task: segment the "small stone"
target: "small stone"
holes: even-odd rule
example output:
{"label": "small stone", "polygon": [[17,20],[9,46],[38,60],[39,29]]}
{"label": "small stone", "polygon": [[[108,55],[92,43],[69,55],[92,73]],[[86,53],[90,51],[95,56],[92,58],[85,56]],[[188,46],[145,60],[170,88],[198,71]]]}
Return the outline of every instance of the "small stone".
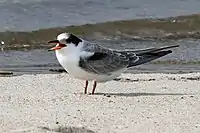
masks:
{"label": "small stone", "polygon": [[59,122],[56,122],[56,124],[59,124]]}
{"label": "small stone", "polygon": [[184,99],[184,97],[181,97],[181,99]]}
{"label": "small stone", "polygon": [[112,97],[110,95],[106,95],[106,97]]}
{"label": "small stone", "polygon": [[157,79],[148,79],[148,81],[155,81]]}
{"label": "small stone", "polygon": [[4,45],[6,43],[3,41],[1,41],[1,44]]}
{"label": "small stone", "polygon": [[7,71],[0,71],[0,75],[13,75],[13,72]]}
{"label": "small stone", "polygon": [[190,96],[192,98],[195,96]]}
{"label": "small stone", "polygon": [[11,96],[10,97],[9,95],[8,100],[11,100]]}
{"label": "small stone", "polygon": [[109,103],[112,103],[114,101],[110,100]]}
{"label": "small stone", "polygon": [[177,22],[175,21],[177,20],[172,20],[173,23]]}
{"label": "small stone", "polygon": [[132,79],[126,78],[126,81],[130,81]]}
{"label": "small stone", "polygon": [[117,78],[113,80],[117,81],[120,81],[122,79],[120,78]]}

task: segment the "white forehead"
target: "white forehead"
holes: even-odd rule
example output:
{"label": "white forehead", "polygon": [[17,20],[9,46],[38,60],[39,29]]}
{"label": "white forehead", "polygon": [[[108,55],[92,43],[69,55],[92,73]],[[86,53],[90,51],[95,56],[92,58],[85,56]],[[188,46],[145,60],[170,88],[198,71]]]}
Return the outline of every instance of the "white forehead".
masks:
{"label": "white forehead", "polygon": [[68,33],[62,33],[57,36],[57,40],[61,40],[66,39],[70,36],[69,35]]}

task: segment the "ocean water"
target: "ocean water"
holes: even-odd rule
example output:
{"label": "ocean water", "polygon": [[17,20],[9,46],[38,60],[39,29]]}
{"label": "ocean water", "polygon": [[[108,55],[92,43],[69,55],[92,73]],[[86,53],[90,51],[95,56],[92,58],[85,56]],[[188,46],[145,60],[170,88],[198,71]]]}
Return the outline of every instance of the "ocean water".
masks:
{"label": "ocean water", "polygon": [[196,13],[200,11],[200,0],[0,0],[0,31],[5,31],[9,30],[16,31],[27,31],[34,30],[42,28],[47,28],[63,26],[76,25],[84,24],[88,23],[107,22],[105,21],[123,20],[141,18],[155,18],[182,15]]}

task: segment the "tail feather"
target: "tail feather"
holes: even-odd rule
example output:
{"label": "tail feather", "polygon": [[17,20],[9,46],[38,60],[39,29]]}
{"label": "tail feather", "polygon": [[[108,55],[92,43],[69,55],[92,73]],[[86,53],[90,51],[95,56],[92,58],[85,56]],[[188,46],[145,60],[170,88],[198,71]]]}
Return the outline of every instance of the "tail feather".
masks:
{"label": "tail feather", "polygon": [[140,53],[139,55],[137,54],[136,54],[139,59],[137,60],[136,61],[134,57],[133,60],[131,57],[130,60],[128,67],[131,67],[143,64],[159,58],[168,54],[172,53],[172,51],[170,50],[167,51],[163,51],[153,52]]}

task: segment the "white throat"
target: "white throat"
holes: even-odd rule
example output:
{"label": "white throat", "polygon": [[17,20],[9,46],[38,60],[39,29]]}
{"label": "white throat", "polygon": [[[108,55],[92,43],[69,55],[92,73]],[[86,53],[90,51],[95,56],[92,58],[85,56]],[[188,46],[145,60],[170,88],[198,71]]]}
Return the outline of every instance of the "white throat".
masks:
{"label": "white throat", "polygon": [[70,44],[65,47],[59,50],[56,50],[56,55],[58,60],[60,64],[64,67],[63,65],[65,65],[65,62],[70,62],[68,61],[73,62],[71,61],[76,62],[78,63],[80,56],[81,48],[78,46],[73,45],[75,44]]}
{"label": "white throat", "polygon": [[76,70],[77,72],[77,67],[79,67],[80,56],[81,57],[85,56],[89,56],[93,55],[93,53],[87,52],[86,53],[83,49],[83,45],[85,44],[80,44],[77,46],[73,44],[68,44],[67,46],[59,50],[56,50],[56,56],[59,62],[63,68],[67,70],[67,71],[73,75],[73,72],[74,74]]}

